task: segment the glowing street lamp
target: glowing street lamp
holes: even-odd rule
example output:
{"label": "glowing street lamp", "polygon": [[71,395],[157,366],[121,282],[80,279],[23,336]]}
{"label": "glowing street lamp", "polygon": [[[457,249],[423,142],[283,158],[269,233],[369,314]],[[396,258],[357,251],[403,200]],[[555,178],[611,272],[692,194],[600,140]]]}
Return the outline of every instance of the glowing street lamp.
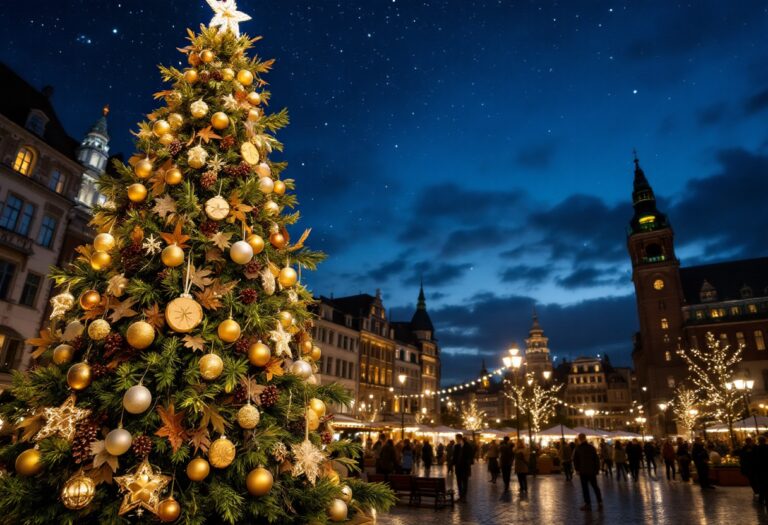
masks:
{"label": "glowing street lamp", "polygon": [[754,421],[756,435],[759,435],[758,424],[755,412],[751,411],[751,406],[750,393],[754,387],[754,380],[748,379],[740,378],[733,381],[734,388],[743,394],[748,414],[751,413]]}
{"label": "glowing street lamp", "polygon": [[404,440],[404,386],[408,377],[402,373],[398,375],[398,381],[400,385],[400,393],[401,393],[399,406],[401,414],[401,440]]}
{"label": "glowing street lamp", "polygon": [[589,419],[590,417],[591,424],[590,426],[595,429],[594,424],[594,417],[596,413],[596,410],[592,409],[586,409],[585,411],[584,409],[584,413]]}
{"label": "glowing street lamp", "polygon": [[635,418],[635,420],[638,424],[640,427],[642,436],[642,440],[644,443],[644,424],[645,424],[647,420],[645,417],[639,416]]}

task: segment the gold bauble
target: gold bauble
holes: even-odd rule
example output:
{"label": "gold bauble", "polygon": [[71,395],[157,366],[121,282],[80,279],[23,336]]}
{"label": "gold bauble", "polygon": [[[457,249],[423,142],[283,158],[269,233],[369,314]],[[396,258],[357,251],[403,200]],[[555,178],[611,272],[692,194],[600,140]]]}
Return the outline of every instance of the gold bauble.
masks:
{"label": "gold bauble", "polygon": [[210,464],[203,458],[198,457],[189,462],[186,469],[187,477],[192,481],[198,482],[204,480],[208,475],[210,471]]}
{"label": "gold bauble", "polygon": [[163,145],[169,145],[174,142],[175,138],[173,134],[169,133],[165,133],[167,134],[163,134],[159,139],[159,142]]}
{"label": "gold bauble", "polygon": [[265,246],[264,240],[260,235],[252,234],[247,237],[246,241],[251,247],[253,251],[254,255],[256,255],[262,252]]}
{"label": "gold bauble", "polygon": [[167,266],[171,267],[175,267],[181,265],[184,261],[184,251],[175,243],[168,246],[162,250],[161,255],[161,259],[163,263]]}
{"label": "gold bauble", "polygon": [[203,316],[202,308],[200,304],[189,296],[183,296],[173,300],[166,306],[165,315],[166,321],[171,329],[179,333],[188,333],[198,326],[202,320]]}
{"label": "gold bauble", "polygon": [[92,254],[90,262],[92,269],[99,271],[107,269],[112,263],[112,258],[108,252],[102,251],[96,251]]}
{"label": "gold bauble", "polygon": [[246,70],[240,70],[237,74],[237,80],[244,86],[248,86],[252,84],[254,79],[253,75],[250,71]]}
{"label": "gold bauble", "polygon": [[226,468],[234,461],[236,453],[235,446],[229,439],[224,436],[223,435],[211,444],[208,452],[209,462],[215,468]]}
{"label": "gold bauble", "polygon": [[197,71],[193,69],[189,69],[185,71],[183,75],[186,82],[190,84],[192,84],[196,83],[199,77]]}
{"label": "gold bauble", "polygon": [[257,108],[250,108],[247,114],[247,120],[254,122],[259,120],[261,117],[261,111]]}
{"label": "gold bauble", "polygon": [[278,181],[274,181],[274,187],[273,192],[278,195],[282,195],[284,194],[286,190],[286,186],[284,182],[280,180],[276,180]]}
{"label": "gold bauble", "polygon": [[290,312],[286,311],[280,311],[278,314],[278,318],[282,326],[287,329],[292,325],[294,320],[293,316]]}
{"label": "gold bauble", "polygon": [[211,124],[215,130],[221,130],[226,129],[229,125],[230,120],[226,113],[222,112],[217,112],[212,115],[211,120]]}
{"label": "gold bauble", "polygon": [[309,431],[314,431],[319,428],[320,422],[318,415],[312,410],[308,409],[306,415],[306,421],[307,427]]}
{"label": "gold bauble", "polygon": [[141,202],[145,200],[147,196],[147,189],[142,183],[136,183],[128,186],[127,191],[128,198],[133,202],[137,203]]}
{"label": "gold bauble", "polygon": [[278,276],[278,280],[281,285],[286,288],[290,287],[296,284],[298,277],[297,272],[291,267],[285,267],[280,270],[280,272]]}
{"label": "gold bauble", "polygon": [[240,265],[244,265],[250,262],[254,256],[253,250],[248,242],[240,240],[234,243],[230,248],[229,254],[232,261]]}
{"label": "gold bauble", "polygon": [[205,49],[207,50],[203,50],[200,54],[200,59],[201,59],[203,63],[209,63],[213,61],[215,57],[214,53],[210,50]]}
{"label": "gold bauble", "polygon": [[201,64],[202,61],[199,54],[198,53],[191,52],[188,56],[188,63],[193,66],[197,66]]}
{"label": "gold bauble", "polygon": [[255,170],[257,174],[261,177],[271,177],[271,167],[265,162],[261,162],[256,166]]}
{"label": "gold bauble", "polygon": [[161,137],[163,135],[168,134],[171,130],[171,126],[168,121],[162,119],[158,119],[160,120],[155,121],[152,127],[152,131],[157,137]]}
{"label": "gold bauble", "polygon": [[88,335],[92,340],[97,341],[102,340],[108,336],[111,331],[111,327],[108,321],[101,319],[96,319],[89,325],[87,331]]}
{"label": "gold bauble", "polygon": [[190,104],[190,112],[194,118],[200,118],[204,117],[207,113],[209,109],[207,104],[201,99],[198,100]]}
{"label": "gold bauble", "polygon": [[311,353],[313,345],[313,343],[311,339],[307,338],[307,339],[302,340],[299,345],[301,353],[305,355]]}
{"label": "gold bauble", "polygon": [[331,503],[328,509],[328,514],[332,522],[339,522],[347,520],[348,509],[347,504],[341,499],[335,498]]}
{"label": "gold bauble", "polygon": [[174,108],[178,106],[182,101],[182,95],[177,91],[172,91],[165,96],[166,101],[169,108]]}
{"label": "gold bauble", "polygon": [[157,509],[157,515],[160,521],[167,523],[174,522],[179,516],[181,512],[180,505],[172,496],[160,502]]}
{"label": "gold bauble", "polygon": [[279,205],[273,201],[272,200],[268,200],[264,205],[264,210],[267,214],[268,215],[273,216],[278,214],[280,210]]}
{"label": "gold bauble", "polygon": [[143,158],[138,161],[134,166],[134,171],[137,177],[141,179],[145,179],[150,177],[153,169],[153,165],[149,158]]}
{"label": "gold bauble", "polygon": [[265,194],[269,194],[273,192],[274,188],[274,181],[269,177],[260,177],[259,182],[259,190]]}
{"label": "gold bauble", "polygon": [[353,493],[351,488],[347,485],[343,485],[341,489],[341,498],[345,503],[349,504],[351,501],[353,497]]}
{"label": "gold bauble", "polygon": [[183,178],[182,172],[178,168],[174,167],[165,172],[164,176],[164,180],[166,184],[173,186],[178,184],[182,182]]}
{"label": "gold bauble", "polygon": [[262,467],[258,467],[250,471],[246,480],[246,486],[249,493],[254,496],[262,496],[269,493],[273,485],[274,480],[270,471]]}
{"label": "gold bauble", "polygon": [[132,436],[129,431],[123,428],[116,428],[108,433],[104,441],[105,450],[110,454],[114,456],[119,456],[125,453],[130,449],[132,442]]}
{"label": "gold bauble", "polygon": [[234,79],[235,77],[235,73],[233,69],[229,68],[224,68],[221,70],[222,76],[224,81],[230,81]]}
{"label": "gold bauble", "polygon": [[91,477],[87,476],[80,471],[68,479],[65,483],[61,491],[60,496],[62,502],[67,509],[72,510],[79,510],[84,508],[90,504],[95,495],[95,482]]}
{"label": "gold bauble", "polygon": [[209,353],[203,356],[202,356],[199,362],[199,370],[203,379],[208,380],[214,380],[220,376],[223,371],[224,362],[217,354]]}
{"label": "gold bauble", "polygon": [[240,427],[244,429],[252,429],[256,427],[260,420],[260,414],[257,408],[250,404],[246,404],[239,409],[237,415],[237,420]]}
{"label": "gold bauble", "polygon": [[252,365],[262,367],[269,363],[271,356],[271,351],[269,347],[260,341],[250,345],[247,353],[249,361]]}
{"label": "gold bauble", "polygon": [[232,343],[238,340],[241,334],[241,328],[237,321],[230,318],[223,321],[218,325],[217,331],[219,338],[226,343]]}
{"label": "gold bauble", "polygon": [[178,113],[173,113],[168,116],[168,122],[172,131],[174,131],[179,129],[183,124],[184,120],[182,115]]}
{"label": "gold bauble", "polygon": [[309,402],[309,408],[316,413],[318,417],[323,417],[326,413],[326,407],[325,403],[321,400],[317,398],[312,398]]}
{"label": "gold bauble", "polygon": [[152,403],[152,395],[148,388],[140,384],[131,387],[126,391],[123,397],[123,405],[126,411],[132,414],[140,414],[146,411]]}
{"label": "gold bauble", "polygon": [[23,451],[15,460],[15,470],[18,475],[23,476],[33,476],[38,474],[43,470],[42,455],[40,451],[34,448]]}
{"label": "gold bauble", "polygon": [[101,297],[98,291],[94,290],[88,290],[81,295],[79,299],[79,304],[83,310],[90,310],[98,306],[101,301]]}
{"label": "gold bauble", "polygon": [[94,238],[93,245],[95,250],[98,251],[108,252],[114,248],[115,244],[115,240],[114,236],[109,233],[100,233]]}
{"label": "gold bauble", "polygon": [[324,477],[328,479],[332,485],[339,485],[340,481],[340,477],[337,471],[333,469],[330,463],[326,464],[327,469],[324,474]]}
{"label": "gold bauble", "polygon": [[283,249],[287,244],[286,238],[282,233],[278,232],[270,235],[269,241],[275,248],[279,249]]}
{"label": "gold bauble", "polygon": [[67,344],[60,344],[54,349],[52,359],[55,364],[60,365],[65,364],[70,362],[74,356],[74,348]]}
{"label": "gold bauble", "polygon": [[259,105],[261,102],[261,97],[259,93],[255,91],[248,93],[246,100],[252,105]]}
{"label": "gold bauble", "polygon": [[74,390],[82,390],[86,388],[91,384],[92,378],[92,371],[90,365],[85,362],[80,362],[70,367],[67,373],[67,382],[70,388]]}
{"label": "gold bauble", "polygon": [[155,331],[152,325],[145,321],[136,321],[129,326],[126,332],[126,339],[129,345],[140,350],[149,347],[153,342],[155,335]]}
{"label": "gold bauble", "polygon": [[313,346],[310,356],[311,359],[316,362],[320,360],[322,353],[321,349],[317,346]]}

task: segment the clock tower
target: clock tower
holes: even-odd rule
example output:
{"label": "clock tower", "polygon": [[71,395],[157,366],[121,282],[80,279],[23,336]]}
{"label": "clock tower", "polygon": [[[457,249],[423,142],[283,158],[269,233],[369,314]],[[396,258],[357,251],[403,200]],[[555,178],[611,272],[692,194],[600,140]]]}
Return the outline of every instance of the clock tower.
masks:
{"label": "clock tower", "polygon": [[[634,187],[632,195],[634,214],[629,224],[627,244],[632,264],[632,277],[635,289],[640,330],[635,339],[633,359],[640,383],[643,403],[651,415],[658,413],[658,403],[668,403],[672,398],[678,382],[685,377],[685,366],[676,352],[682,343],[683,331],[682,307],[684,302],[680,276],[680,265],[674,250],[674,237],[672,228],[666,216],[658,210],[654,193],[635,155]],[[656,425],[654,418],[648,418],[649,423]]]}

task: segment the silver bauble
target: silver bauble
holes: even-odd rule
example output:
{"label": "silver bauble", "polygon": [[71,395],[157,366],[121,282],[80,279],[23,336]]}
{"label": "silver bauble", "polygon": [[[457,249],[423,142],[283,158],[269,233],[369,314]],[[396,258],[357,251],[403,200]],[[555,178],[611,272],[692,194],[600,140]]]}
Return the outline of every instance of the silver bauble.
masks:
{"label": "silver bauble", "polygon": [[290,369],[291,373],[302,378],[306,380],[313,374],[312,366],[307,362],[303,360],[297,360],[292,364]]}
{"label": "silver bauble", "polygon": [[114,456],[120,456],[130,449],[132,442],[132,437],[129,431],[122,428],[118,428],[109,432],[105,439],[105,448],[108,453]]}
{"label": "silver bauble", "polygon": [[234,243],[230,249],[230,257],[235,263],[244,265],[250,262],[253,257],[253,249],[250,244],[243,240]]}
{"label": "silver bauble", "polygon": [[140,384],[130,387],[125,393],[123,399],[123,405],[126,411],[132,414],[139,414],[144,412],[148,409],[152,402],[152,395],[149,389]]}

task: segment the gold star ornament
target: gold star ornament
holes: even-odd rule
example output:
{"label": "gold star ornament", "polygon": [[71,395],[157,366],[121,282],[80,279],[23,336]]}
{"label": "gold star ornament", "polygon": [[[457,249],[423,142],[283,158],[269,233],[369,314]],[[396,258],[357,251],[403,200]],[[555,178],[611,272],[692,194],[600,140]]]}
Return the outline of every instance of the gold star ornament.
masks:
{"label": "gold star ornament", "polygon": [[170,477],[156,472],[145,458],[134,473],[113,478],[125,495],[118,514],[123,515],[135,509],[139,515],[145,510],[157,515],[162,492],[172,479]]}
{"label": "gold star ornament", "polygon": [[44,425],[35,437],[35,441],[40,441],[48,437],[58,435],[71,443],[75,435],[76,426],[78,422],[86,418],[91,414],[91,410],[78,408],[75,405],[75,396],[71,395],[67,399],[59,408],[44,408],[43,413],[45,421]]}
{"label": "gold star ornament", "polygon": [[280,322],[277,322],[275,330],[269,332],[270,334],[270,338],[275,344],[275,356],[278,357],[285,355],[291,358],[291,351],[289,345],[292,337],[290,333],[285,332]]}
{"label": "gold star ornament", "polygon": [[218,27],[225,31],[229,30],[233,32],[235,36],[240,37],[239,22],[244,22],[250,20],[250,16],[237,10],[237,6],[235,0],[206,0],[208,4],[214,12],[214,16],[209,25],[211,27]]}

